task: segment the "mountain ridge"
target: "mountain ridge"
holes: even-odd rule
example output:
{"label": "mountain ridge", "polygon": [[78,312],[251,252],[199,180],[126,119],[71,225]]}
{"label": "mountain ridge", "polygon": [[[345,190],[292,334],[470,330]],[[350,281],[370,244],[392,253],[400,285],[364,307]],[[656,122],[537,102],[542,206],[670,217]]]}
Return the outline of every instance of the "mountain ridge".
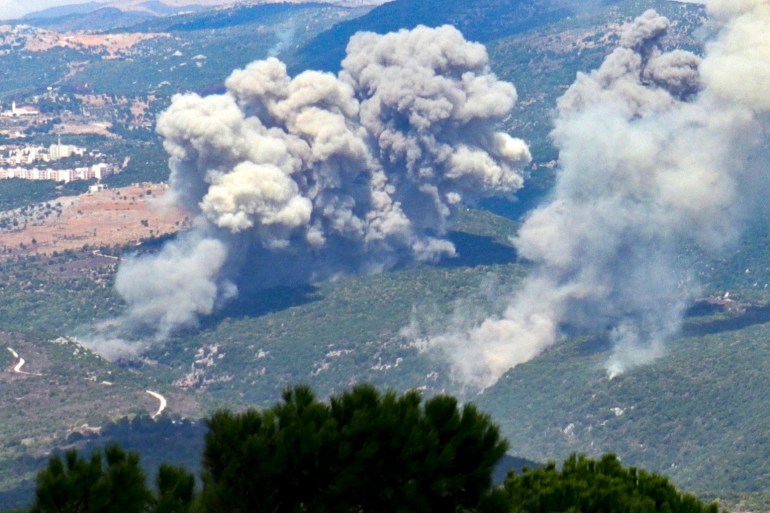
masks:
{"label": "mountain ridge", "polygon": [[116,9],[123,12],[140,13],[155,16],[164,16],[188,12],[193,12],[226,7],[287,3],[288,4],[318,3],[346,7],[355,7],[379,5],[390,0],[318,0],[314,1],[304,0],[252,0],[244,2],[235,0],[101,0],[82,3],[67,4],[30,12],[20,17],[18,21],[27,21],[54,18],[60,18],[66,16],[88,14],[106,8]]}

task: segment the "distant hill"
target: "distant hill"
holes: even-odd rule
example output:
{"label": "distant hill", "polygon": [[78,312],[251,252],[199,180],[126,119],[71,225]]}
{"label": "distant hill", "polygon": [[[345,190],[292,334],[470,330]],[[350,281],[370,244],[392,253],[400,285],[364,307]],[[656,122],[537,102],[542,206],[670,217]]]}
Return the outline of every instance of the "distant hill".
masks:
{"label": "distant hill", "polygon": [[270,55],[282,56],[304,44],[312,37],[342,20],[365,13],[369,8],[353,9],[333,6],[326,3],[306,3],[241,6],[193,13],[154,18],[139,24],[117,29],[113,32],[132,32],[167,33],[172,37],[159,37],[138,46],[131,59],[109,60],[88,58],[90,62],[83,69],[68,78],[68,82],[88,85],[94,92],[132,96],[151,94],[167,98],[176,92],[195,91],[205,94],[222,90],[224,80],[233,70]]}
{"label": "distant hill", "polygon": [[197,12],[212,8],[204,3],[192,3],[185,5],[175,5],[157,0],[139,2],[90,2],[79,4],[71,4],[53,7],[29,13],[19,20],[32,25],[61,31],[76,30],[108,30],[124,26],[137,24],[147,19],[172,15],[180,13]]}
{"label": "distant hill", "polygon": [[[404,28],[412,28],[419,24],[433,27],[451,23],[463,32],[467,39],[484,42],[515,34],[565,18],[575,13],[570,3],[563,0],[481,0],[470,2],[466,0],[397,0],[376,8],[364,16],[341,23],[310,41],[297,55],[292,67],[296,70],[309,68],[330,71],[337,71],[349,38],[358,31],[368,31],[384,33]],[[589,3],[592,9],[616,2],[613,0],[601,0]]]}
{"label": "distant hill", "polygon": [[25,22],[36,27],[63,32],[86,31],[100,31],[111,30],[135,25],[156,17],[152,14],[139,12],[125,12],[112,7],[102,7],[93,11],[78,13],[71,13],[63,16],[53,17],[46,16],[39,18],[26,18]]}
{"label": "distant hill", "polygon": [[300,4],[285,3],[267,4],[242,5],[198,13],[193,13],[182,16],[173,16],[154,20],[138,26],[131,27],[130,31],[145,32],[187,32],[201,30],[231,29],[240,25],[260,23],[269,21],[275,23],[274,17],[288,17],[298,12],[310,9],[328,7],[324,2],[309,2]]}
{"label": "distant hill", "polygon": [[[49,46],[35,51],[19,50],[0,54],[0,98],[6,101],[15,100],[26,94],[39,94],[49,85],[61,86],[63,92],[91,92],[134,97],[149,94],[165,99],[178,92],[195,91],[206,93],[221,90],[225,78],[235,69],[268,55],[282,56],[305,44],[309,39],[343,20],[366,13],[371,7],[355,8],[341,7],[325,2],[310,3],[245,5],[165,16],[153,16],[146,13],[120,11],[104,7],[93,12],[24,21],[23,24],[60,32],[59,36],[17,28],[23,40],[35,40]],[[167,33],[171,37],[151,37],[132,44],[133,36],[125,40],[132,48],[121,47],[116,58],[101,58],[111,52],[107,45],[78,45],[76,40],[65,36],[70,31],[84,31],[122,33]],[[166,99],[153,104],[153,115],[163,108]]]}
{"label": "distant hill", "polygon": [[126,12],[143,12],[157,16],[167,15],[182,12],[196,11],[236,3],[232,0],[116,0],[105,0],[82,3],[62,5],[31,12],[22,17],[21,20],[39,20],[47,18],[57,18],[74,14],[85,14],[105,8],[111,8]]}
{"label": "distant hill", "polygon": [[350,7],[370,6],[384,3],[390,0],[319,0],[315,1],[301,0],[249,0],[245,1],[227,0],[104,0],[82,3],[61,5],[28,13],[19,19],[25,21],[59,18],[76,14],[87,14],[105,8],[116,9],[120,11],[134,13],[139,12],[154,16],[165,16],[182,13],[196,12],[214,8],[218,8],[275,4],[298,4],[317,3]]}
{"label": "distant hill", "polygon": [[63,5],[32,12],[20,18],[20,19],[25,21],[34,20],[39,20],[62,17],[72,15],[89,13],[104,7],[103,3],[93,1],[84,3]]}
{"label": "distant hill", "polygon": [[498,463],[493,472],[493,482],[498,484],[503,483],[509,472],[513,472],[519,474],[525,469],[533,470],[542,467],[542,464],[523,458],[513,456],[506,454]]}
{"label": "distant hill", "polygon": [[182,12],[192,12],[205,10],[211,7],[200,4],[193,4],[181,6],[175,6],[156,0],[148,1],[138,4],[139,11],[147,11],[162,16],[176,14]]}

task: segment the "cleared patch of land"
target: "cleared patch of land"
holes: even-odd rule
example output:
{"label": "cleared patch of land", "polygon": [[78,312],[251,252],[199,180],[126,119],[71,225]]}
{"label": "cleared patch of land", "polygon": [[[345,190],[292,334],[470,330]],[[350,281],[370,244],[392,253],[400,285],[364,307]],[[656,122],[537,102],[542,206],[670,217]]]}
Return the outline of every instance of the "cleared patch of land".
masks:
{"label": "cleared patch of land", "polygon": [[0,221],[5,221],[6,227],[0,231],[0,258],[38,254],[51,256],[55,252],[91,247],[118,246],[139,242],[144,239],[171,234],[185,228],[190,221],[181,209],[164,207],[162,199],[166,192],[166,186],[161,184],[143,184],[115,189],[109,189],[77,196],[63,197],[56,200],[7,212],[0,212]]}
{"label": "cleared patch of land", "polygon": [[123,56],[127,51],[141,42],[159,37],[170,37],[166,34],[142,34],[138,33],[132,34],[98,34],[60,33],[41,29],[37,29],[34,33],[25,38],[25,50],[32,52],[43,52],[55,47],[65,47],[79,50],[94,49],[105,52],[104,58],[113,59]]}

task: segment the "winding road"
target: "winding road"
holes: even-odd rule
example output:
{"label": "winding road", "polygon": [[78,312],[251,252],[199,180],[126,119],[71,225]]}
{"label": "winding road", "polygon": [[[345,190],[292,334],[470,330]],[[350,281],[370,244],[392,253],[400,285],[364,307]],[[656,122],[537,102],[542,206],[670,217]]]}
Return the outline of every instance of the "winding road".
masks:
{"label": "winding road", "polygon": [[20,356],[13,348],[7,347],[8,351],[18,360],[17,364],[14,366],[13,371],[14,373],[23,374],[32,374],[21,370],[21,369],[25,364],[27,362],[22,358]]}
{"label": "winding road", "polygon": [[160,394],[154,391],[146,390],[146,393],[152,396],[158,400],[160,404],[157,412],[150,417],[153,419],[157,418],[163,412],[167,405],[167,400]]}
{"label": "winding road", "polygon": [[[40,375],[21,370],[26,363],[26,362],[12,347],[7,347],[7,349],[12,355],[12,356],[18,360],[15,366],[13,367],[12,372],[19,374],[32,375]],[[146,390],[146,393],[150,395],[159,401],[159,405],[158,410],[150,417],[154,419],[161,415],[167,406],[167,401],[165,397],[159,393],[151,390]],[[110,385],[113,383],[107,382],[102,382]]]}

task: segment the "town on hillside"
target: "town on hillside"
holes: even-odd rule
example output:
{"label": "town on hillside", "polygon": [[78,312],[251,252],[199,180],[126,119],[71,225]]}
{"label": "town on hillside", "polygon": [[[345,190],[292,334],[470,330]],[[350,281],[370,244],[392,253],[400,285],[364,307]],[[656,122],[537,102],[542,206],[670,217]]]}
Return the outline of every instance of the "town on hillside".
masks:
{"label": "town on hillside", "polygon": [[[48,147],[30,144],[20,144],[0,145],[0,179],[50,180],[66,183],[77,180],[100,180],[109,175],[120,172],[120,167],[104,161],[105,156],[99,151],[89,151],[85,148],[62,144],[60,136],[58,141]],[[56,166],[54,162],[65,160],[72,165],[66,166]],[[17,110],[14,103],[13,109]]]}

